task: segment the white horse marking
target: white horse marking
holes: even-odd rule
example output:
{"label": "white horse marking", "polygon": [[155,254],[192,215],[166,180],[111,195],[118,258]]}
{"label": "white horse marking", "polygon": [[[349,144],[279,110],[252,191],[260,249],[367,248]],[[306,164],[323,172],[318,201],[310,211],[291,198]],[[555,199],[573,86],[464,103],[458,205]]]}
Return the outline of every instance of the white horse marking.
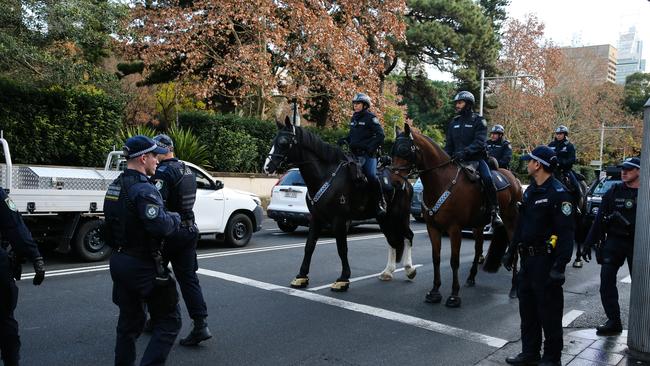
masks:
{"label": "white horse marking", "polygon": [[386,267],[382,272],[379,277],[380,280],[384,281],[388,281],[392,280],[393,276],[393,273],[396,269],[396,251],[393,247],[389,247],[388,254],[388,259]]}
{"label": "white horse marking", "polygon": [[267,157],[265,161],[265,163],[263,167],[263,171],[268,174],[268,164],[270,163],[272,154],[274,153],[274,146],[272,146]]}
{"label": "white horse marking", "polygon": [[412,274],[416,271],[415,267],[413,266],[412,257],[412,241],[408,239],[405,239],[404,245],[405,249],[404,250],[404,254],[402,260],[403,266],[408,277],[411,278]]}

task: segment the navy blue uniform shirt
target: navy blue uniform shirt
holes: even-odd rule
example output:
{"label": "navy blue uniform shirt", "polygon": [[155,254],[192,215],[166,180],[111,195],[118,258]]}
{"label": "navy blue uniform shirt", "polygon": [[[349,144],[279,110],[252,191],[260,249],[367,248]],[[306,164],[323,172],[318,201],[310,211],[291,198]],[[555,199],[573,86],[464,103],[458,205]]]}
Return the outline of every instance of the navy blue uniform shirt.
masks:
{"label": "navy blue uniform shirt", "polygon": [[500,168],[509,169],[509,165],[512,158],[512,149],[509,141],[501,138],[495,141],[489,140],[487,142],[487,152],[490,157],[494,157],[497,161]]}
{"label": "navy blue uniform shirt", "polygon": [[533,179],[524,193],[513,241],[514,243],[525,247],[545,245],[552,235],[557,235],[556,248],[552,254],[555,262],[553,267],[558,271],[563,273],[566,265],[569,261],[572,253],[574,237],[574,213],[573,200],[571,196],[557,179],[551,176],[542,184],[538,186]]}
{"label": "navy blue uniform shirt", "polygon": [[377,117],[366,109],[359,112],[355,112],[351,118],[349,135],[346,139],[349,144],[352,151],[355,155],[374,155],[376,151],[384,141],[385,135],[382,127]]}
{"label": "navy blue uniform shirt", "polygon": [[[608,190],[603,196],[598,212],[587,237],[585,241],[585,245],[594,245],[603,238],[604,233],[628,240],[632,244],[634,241],[638,189],[629,187],[622,183],[617,183]],[[620,218],[610,218],[606,228],[603,221],[605,216],[609,216],[617,210],[631,225],[627,228]]]}
{"label": "navy blue uniform shirt", "polygon": [[558,165],[560,169],[565,170],[570,170],[576,161],[576,153],[574,145],[566,138],[561,141],[555,140],[548,144],[549,147],[553,148],[556,154],[558,161]]}
{"label": "navy blue uniform shirt", "polygon": [[196,192],[197,188],[196,177],[190,168],[176,158],[171,158],[162,161],[158,166],[154,175],[151,179],[161,195],[167,209],[180,214],[182,220],[194,220],[193,208],[196,198]]}
{"label": "navy blue uniform shirt", "polygon": [[461,151],[465,152],[465,160],[480,160],[485,159],[486,155],[487,124],[484,118],[473,112],[468,111],[454,117],[448,126],[446,137],[445,151],[452,157],[455,153]]}
{"label": "navy blue uniform shirt", "polygon": [[41,257],[39,250],[23,220],[14,203],[8,196],[2,187],[0,187],[0,232],[4,240],[7,240],[15,251],[22,256],[32,261],[36,258]]}

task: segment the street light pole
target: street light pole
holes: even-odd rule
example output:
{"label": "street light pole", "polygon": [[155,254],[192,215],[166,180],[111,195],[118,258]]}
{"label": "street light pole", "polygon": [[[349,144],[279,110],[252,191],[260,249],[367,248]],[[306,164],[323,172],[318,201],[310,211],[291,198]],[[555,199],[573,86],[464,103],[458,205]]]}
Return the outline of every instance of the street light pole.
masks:
{"label": "street light pole", "polygon": [[637,201],[638,202],[635,229],[635,240],[633,253],[632,280],[630,299],[628,345],[631,356],[646,361],[650,361],[650,306],[648,306],[648,299],[650,295],[650,273],[648,269],[650,265],[650,228],[648,224],[650,217],[650,99],[644,104],[644,123],[642,147],[640,178]]}
{"label": "street light pole", "polygon": [[503,76],[485,77],[485,72],[482,68],[480,71],[480,106],[479,115],[483,117],[483,112],[484,86],[485,80],[502,80],[522,78],[534,78],[534,75],[515,75]]}
{"label": "street light pole", "polygon": [[599,168],[599,171],[602,172],[603,164],[602,157],[603,159],[604,140],[604,136],[605,130],[610,130],[627,129],[634,128],[631,126],[610,126],[606,127],[603,120],[601,124],[600,131],[600,147],[598,164]]}

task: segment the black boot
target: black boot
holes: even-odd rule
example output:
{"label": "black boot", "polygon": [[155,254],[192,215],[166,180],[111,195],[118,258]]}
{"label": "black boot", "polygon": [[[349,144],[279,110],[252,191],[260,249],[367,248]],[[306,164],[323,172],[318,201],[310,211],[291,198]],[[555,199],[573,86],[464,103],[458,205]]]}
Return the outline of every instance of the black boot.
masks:
{"label": "black boot", "polygon": [[504,224],[500,216],[499,211],[499,206],[497,198],[497,194],[496,190],[492,184],[489,184],[493,187],[488,188],[489,201],[491,208],[491,215],[492,227],[495,228],[502,227]]}
{"label": "black boot", "polygon": [[384,197],[383,190],[381,184],[381,182],[377,181],[376,183],[377,187],[376,187],[378,194],[379,197],[377,205],[376,213],[376,217],[379,218],[383,217],[387,214],[386,207],[386,202]]}
{"label": "black boot", "polygon": [[612,320],[610,319],[604,324],[597,327],[597,335],[601,335],[605,336],[610,335],[616,335],[621,333],[622,331],[622,325],[620,319],[618,320]]}
{"label": "black boot", "polygon": [[183,346],[195,346],[199,344],[199,343],[212,337],[212,335],[207,325],[205,318],[197,318],[193,320],[193,328],[187,337],[181,339],[179,343]]}
{"label": "black boot", "polygon": [[537,365],[540,360],[540,358],[539,354],[537,355],[533,355],[521,353],[516,356],[506,358],[506,363],[513,365]]}

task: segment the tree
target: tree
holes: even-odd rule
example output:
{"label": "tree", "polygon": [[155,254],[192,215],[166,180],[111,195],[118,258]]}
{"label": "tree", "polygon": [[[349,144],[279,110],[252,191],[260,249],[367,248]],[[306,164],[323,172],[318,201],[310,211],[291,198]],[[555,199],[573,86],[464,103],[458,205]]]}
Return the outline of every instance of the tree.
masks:
{"label": "tree", "polygon": [[643,116],[643,107],[650,97],[650,74],[646,73],[639,73],[630,74],[626,79],[624,91],[625,95],[625,104],[629,112],[639,116]]}
{"label": "tree", "polygon": [[394,67],[395,59],[392,40],[401,40],[405,27],[400,17],[405,8],[403,0],[368,0],[361,2],[351,0],[312,2],[301,0],[244,2],[233,0],[218,1],[197,0],[184,2],[170,1],[157,3],[141,2],[132,10],[129,31],[123,36],[131,58],[144,61],[146,76],[150,77],[161,70],[172,80],[180,80],[193,88],[195,93],[223,111],[265,117],[277,94],[295,96],[310,109],[311,119],[321,125],[340,122],[349,109],[349,100],[356,91],[363,91],[373,97],[380,109],[383,101],[382,87],[384,77]]}

